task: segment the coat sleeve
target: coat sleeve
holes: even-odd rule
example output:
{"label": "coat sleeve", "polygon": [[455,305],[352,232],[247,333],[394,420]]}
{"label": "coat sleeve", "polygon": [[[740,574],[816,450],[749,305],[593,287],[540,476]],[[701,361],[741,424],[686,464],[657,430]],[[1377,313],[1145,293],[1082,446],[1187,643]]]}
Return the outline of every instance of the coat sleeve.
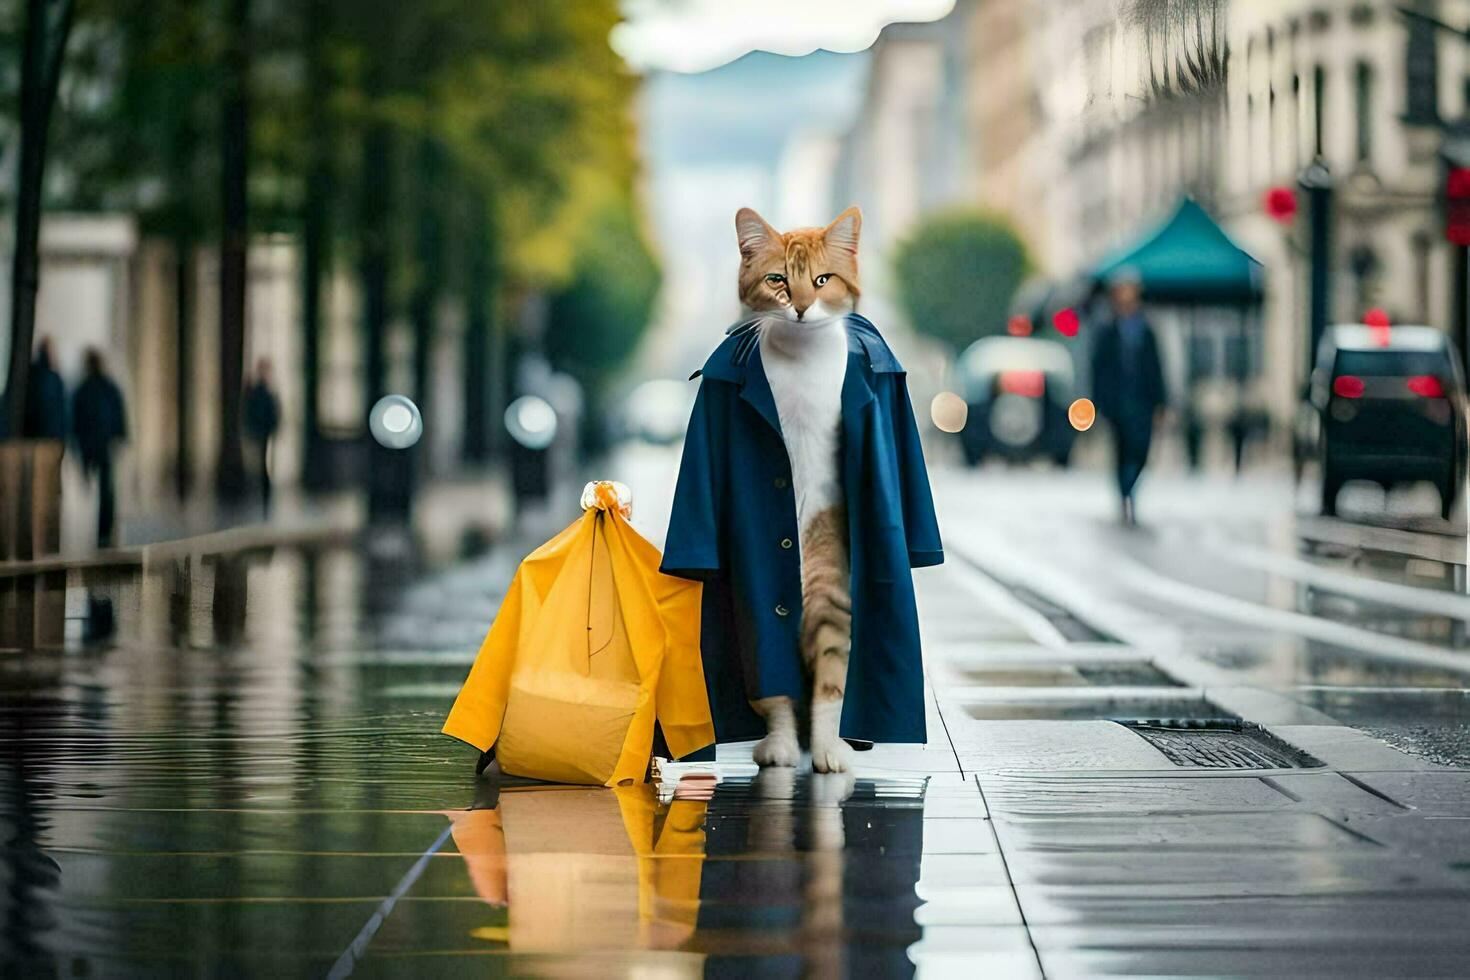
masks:
{"label": "coat sleeve", "polygon": [[923,451],[911,402],[903,375],[895,374],[891,416],[894,428],[894,444],[897,452],[903,520],[910,567],[915,568],[942,564],[944,557]]}
{"label": "coat sleeve", "polygon": [[705,581],[721,568],[720,532],[727,479],[725,469],[726,426],[719,399],[711,394],[711,381],[702,381],[687,429],[661,568],[665,574]]}

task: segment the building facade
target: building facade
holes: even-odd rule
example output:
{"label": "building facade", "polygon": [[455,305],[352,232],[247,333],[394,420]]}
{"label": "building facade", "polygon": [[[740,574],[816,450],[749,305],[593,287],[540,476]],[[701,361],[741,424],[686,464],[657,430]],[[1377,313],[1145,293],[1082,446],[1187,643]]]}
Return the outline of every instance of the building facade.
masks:
{"label": "building facade", "polygon": [[[1284,422],[1294,409],[1308,362],[1308,246],[1304,211],[1285,222],[1268,215],[1262,201],[1271,188],[1296,188],[1305,167],[1325,164],[1333,189],[1329,318],[1355,321],[1372,306],[1386,310],[1395,322],[1424,322],[1447,328],[1452,320],[1451,252],[1441,233],[1438,204],[1440,121],[1466,115],[1467,65],[1464,41],[1404,17],[1393,3],[1304,0],[1058,0],[1036,6],[1030,30],[1046,70],[1035,73],[1043,122],[1033,158],[1048,187],[1046,269],[1055,275],[1069,275],[1144,230],[1186,193],[1200,200],[1242,247],[1264,263],[1265,302],[1240,351],[1228,323],[1217,330],[1165,314],[1173,329],[1171,373],[1191,391],[1246,366],[1244,396]],[[1470,7],[1460,2],[1424,5],[1442,19],[1470,23]]]}

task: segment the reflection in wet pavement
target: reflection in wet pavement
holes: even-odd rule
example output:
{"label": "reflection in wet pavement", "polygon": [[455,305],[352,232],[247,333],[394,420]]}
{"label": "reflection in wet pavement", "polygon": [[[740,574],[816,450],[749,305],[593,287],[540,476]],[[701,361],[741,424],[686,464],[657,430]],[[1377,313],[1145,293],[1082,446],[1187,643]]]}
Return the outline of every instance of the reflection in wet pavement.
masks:
{"label": "reflection in wet pavement", "polygon": [[472,776],[473,752],[436,734],[446,707],[466,672],[512,564],[499,554],[428,576],[410,560],[375,561],[352,550],[308,549],[169,563],[133,575],[76,570],[44,581],[5,579],[7,609],[30,609],[0,658],[0,973],[148,976],[179,972],[283,975],[457,973],[464,955],[512,957],[510,972],[601,974],[656,968],[659,975],[911,973],[927,799],[984,813],[974,786],[958,780],[935,794],[926,775],[821,776],[781,769],[719,786],[712,800],[657,804],[652,785],[609,790],[490,783]]}
{"label": "reflection in wet pavement", "polygon": [[1397,749],[1441,765],[1470,767],[1470,691],[1455,689],[1322,688],[1302,690],[1298,696],[1299,700],[1343,722],[1384,740]]}

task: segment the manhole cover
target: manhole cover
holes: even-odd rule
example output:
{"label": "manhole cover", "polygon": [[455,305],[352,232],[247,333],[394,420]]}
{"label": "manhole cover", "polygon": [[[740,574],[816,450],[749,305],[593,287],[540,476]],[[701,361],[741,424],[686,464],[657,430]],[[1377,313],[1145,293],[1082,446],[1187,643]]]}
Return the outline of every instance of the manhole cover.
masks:
{"label": "manhole cover", "polygon": [[1272,769],[1321,767],[1324,763],[1284,742],[1257,725],[1232,719],[1156,719],[1143,721],[1124,720],[1119,722],[1137,733],[1178,766],[1192,768],[1233,769]]}

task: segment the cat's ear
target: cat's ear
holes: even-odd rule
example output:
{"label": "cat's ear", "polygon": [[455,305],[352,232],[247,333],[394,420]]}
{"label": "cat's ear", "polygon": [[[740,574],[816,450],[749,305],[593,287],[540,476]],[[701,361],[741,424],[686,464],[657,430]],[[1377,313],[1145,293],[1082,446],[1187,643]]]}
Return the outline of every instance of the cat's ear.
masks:
{"label": "cat's ear", "polygon": [[843,211],[824,231],[825,242],[830,247],[843,250],[855,256],[857,255],[861,223],[861,213],[859,207],[853,206]]}
{"label": "cat's ear", "polygon": [[747,207],[737,211],[735,222],[740,251],[743,256],[748,257],[775,241],[779,236],[778,232],[773,228],[754,210]]}

